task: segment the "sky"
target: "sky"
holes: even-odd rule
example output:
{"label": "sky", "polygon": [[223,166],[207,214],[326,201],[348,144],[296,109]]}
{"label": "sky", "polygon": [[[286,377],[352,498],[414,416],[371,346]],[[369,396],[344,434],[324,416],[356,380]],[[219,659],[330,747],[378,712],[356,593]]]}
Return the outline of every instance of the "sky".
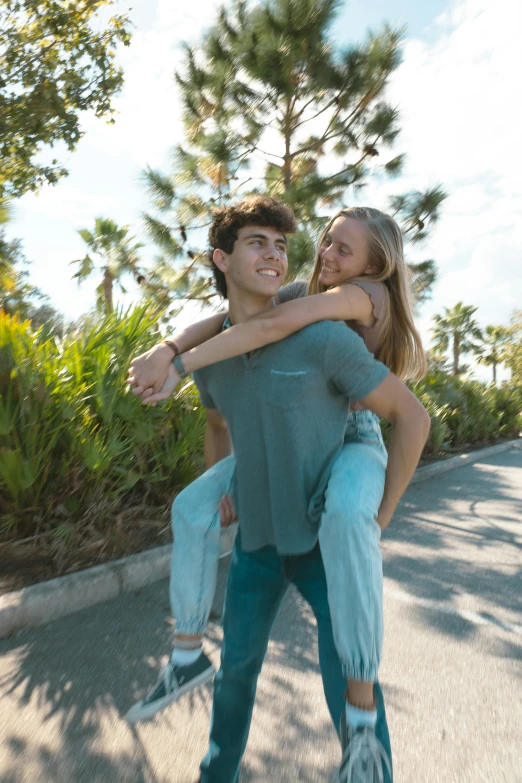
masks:
{"label": "sky", "polygon": [[[461,300],[478,308],[476,316],[480,324],[507,323],[512,310],[522,304],[522,157],[518,116],[520,66],[516,0],[355,0],[344,3],[332,32],[338,43],[360,41],[369,28],[376,30],[384,21],[407,25],[403,62],[391,80],[387,99],[400,110],[402,128],[396,151],[407,151],[407,162],[402,176],[392,181],[373,181],[364,191],[364,203],[385,209],[389,195],[442,183],[448,194],[439,223],[425,244],[408,255],[410,260],[436,259],[440,275],[431,300],[423,306],[418,321],[425,343],[429,343],[433,315]],[[56,308],[72,319],[94,306],[95,280],[77,286],[70,262],[85,255],[85,247],[76,230],[93,226],[95,216],[109,216],[143,241],[142,212],[150,206],[140,178],[146,165],[169,171],[169,152],[182,138],[181,111],[173,74],[181,60],[181,41],[196,42],[204,29],[212,23],[220,3],[215,0],[200,0],[183,10],[169,0],[136,0],[129,14],[136,25],[131,46],[118,52],[125,75],[125,87],[114,103],[119,113],[115,126],[86,113],[81,121],[85,133],[75,153],[58,151],[71,176],[37,194],[28,194],[16,202],[7,235],[22,239],[26,257],[31,260],[31,280],[47,294]],[[490,368],[476,368],[477,376],[489,380]],[[126,12],[129,4],[117,1],[113,8]],[[145,259],[153,260],[154,248],[145,248]]]}

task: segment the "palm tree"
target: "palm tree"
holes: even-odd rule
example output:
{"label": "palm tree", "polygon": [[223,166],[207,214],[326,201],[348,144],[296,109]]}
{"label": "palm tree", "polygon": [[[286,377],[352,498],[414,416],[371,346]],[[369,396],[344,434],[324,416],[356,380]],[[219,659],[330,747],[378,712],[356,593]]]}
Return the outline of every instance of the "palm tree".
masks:
{"label": "palm tree", "polygon": [[485,332],[482,337],[482,341],[478,351],[478,359],[479,363],[492,367],[493,375],[493,384],[496,385],[497,381],[497,365],[503,361],[505,347],[510,335],[508,330],[502,326],[489,325],[485,328]]}
{"label": "palm tree", "polygon": [[113,312],[113,289],[114,283],[118,283],[122,292],[127,293],[120,279],[127,274],[131,274],[138,280],[141,276],[139,265],[139,250],[143,245],[134,241],[134,237],[128,236],[129,226],[119,227],[113,220],[106,218],[96,218],[94,232],[84,229],[77,231],[91,252],[83,258],[75,260],[70,263],[79,265],[79,269],[73,276],[80,283],[97,271],[102,273],[102,280],[97,288],[98,304],[108,312]]}
{"label": "palm tree", "polygon": [[445,315],[434,315],[435,326],[433,330],[433,345],[436,352],[441,353],[451,348],[453,360],[452,365],[452,373],[455,377],[461,371],[460,364],[461,354],[472,352],[476,353],[479,349],[478,341],[482,339],[482,334],[473,316],[478,308],[470,306],[466,306],[459,302],[452,308],[445,308]]}

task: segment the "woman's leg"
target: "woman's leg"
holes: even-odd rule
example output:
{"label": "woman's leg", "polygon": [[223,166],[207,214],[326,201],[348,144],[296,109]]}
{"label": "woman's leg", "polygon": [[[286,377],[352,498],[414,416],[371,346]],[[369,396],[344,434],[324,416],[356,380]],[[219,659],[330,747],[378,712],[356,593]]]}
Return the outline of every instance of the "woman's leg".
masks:
{"label": "woman's leg", "polygon": [[176,620],[175,646],[168,664],[163,669],[157,682],[145,697],[134,705],[126,716],[131,723],[151,717],[188,692],[210,680],[214,675],[214,668],[202,649],[202,637],[208,621],[216,585],[218,559],[220,554],[220,533],[221,529],[218,505],[223,496],[230,493],[234,476],[235,458],[231,456],[219,462],[179,493],[172,506],[172,523],[174,539],[171,562],[170,596],[172,613]]}
{"label": "woman's leg", "polygon": [[210,612],[216,585],[221,530],[218,505],[223,495],[230,494],[234,477],[235,459],[233,455],[217,463],[177,495],[172,506],[173,545],[171,562],[170,595],[171,610],[176,622],[176,636],[186,640],[201,637],[205,630]]}
{"label": "woman's leg", "polygon": [[358,682],[373,683],[377,678],[382,648],[383,626],[382,595],[383,591],[382,558],[379,545],[381,532],[376,520],[383,493],[387,459],[376,416],[367,411],[352,414],[345,444],[333,467],[325,497],[325,505],[319,535],[319,540],[327,577],[329,601],[335,640],[346,679]]}
{"label": "woman's leg", "polygon": [[334,465],[325,497],[325,505],[319,536],[328,586],[328,597],[336,646],[347,682],[346,707],[342,714],[340,731],[343,754],[339,775],[341,783],[366,783],[392,775],[389,749],[377,739],[377,714],[374,685],[377,680],[383,640],[383,587],[382,560],[379,543],[381,532],[376,519],[384,489],[387,458],[377,418],[368,410],[351,415],[343,449]]}

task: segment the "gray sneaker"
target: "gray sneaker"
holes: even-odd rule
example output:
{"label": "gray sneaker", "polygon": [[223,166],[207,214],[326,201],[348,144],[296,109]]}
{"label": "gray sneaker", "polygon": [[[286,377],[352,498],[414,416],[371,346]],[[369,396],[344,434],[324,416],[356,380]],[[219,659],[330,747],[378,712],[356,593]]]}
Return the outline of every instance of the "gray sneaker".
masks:
{"label": "gray sneaker", "polygon": [[391,779],[391,765],[385,750],[377,738],[373,727],[362,727],[355,730],[347,724],[345,711],[343,711],[340,727],[340,735],[343,754],[338,777],[338,783],[384,783],[384,772],[383,761]]}
{"label": "gray sneaker", "polygon": [[213,679],[215,672],[213,665],[205,654],[201,653],[197,660],[192,664],[185,666],[178,666],[169,661],[162,671],[156,684],[145,698],[136,703],[129,711],[126,716],[126,720],[130,723],[149,719],[175,701],[196,688]]}

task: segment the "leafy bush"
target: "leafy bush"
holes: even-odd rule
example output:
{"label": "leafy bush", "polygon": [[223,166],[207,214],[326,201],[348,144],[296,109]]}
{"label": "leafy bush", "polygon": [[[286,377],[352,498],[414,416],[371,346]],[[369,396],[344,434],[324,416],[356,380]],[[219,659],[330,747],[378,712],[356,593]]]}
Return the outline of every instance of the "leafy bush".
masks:
{"label": "leafy bush", "polygon": [[[139,548],[129,521],[149,520],[150,525],[168,530],[166,514],[174,493],[195,478],[203,468],[202,445],[204,419],[195,387],[190,382],[168,403],[158,408],[144,408],[124,387],[129,360],[158,340],[157,320],[144,306],[125,313],[115,313],[97,322],[86,320],[62,338],[32,328],[30,322],[0,313],[0,541],[38,539],[38,551],[48,551],[61,568],[64,551],[93,551],[95,559],[103,550],[105,557]],[[412,386],[433,420],[425,454],[436,454],[448,448],[516,436],[521,428],[522,389],[518,388],[497,388],[474,381],[461,380],[438,370]]]}
{"label": "leafy bush", "polygon": [[451,376],[443,372],[437,372],[429,375],[423,380],[412,385],[412,389],[424,405],[432,418],[432,426],[425,453],[436,453],[442,449],[453,448],[517,436],[522,428],[522,389],[515,387],[505,387],[499,388],[476,381]]}
{"label": "leafy bush", "polygon": [[201,447],[204,424],[195,387],[190,383],[165,406],[145,409],[124,387],[129,360],[158,340],[155,318],[142,307],[123,314],[113,314],[97,322],[86,322],[61,338],[46,338],[41,330],[33,331],[30,322],[0,314],[0,537],[6,540],[35,536],[57,544],[107,543],[107,535],[118,536],[115,518],[140,506],[142,512],[156,508],[156,518],[163,515],[175,491],[192,480],[202,468]]}

